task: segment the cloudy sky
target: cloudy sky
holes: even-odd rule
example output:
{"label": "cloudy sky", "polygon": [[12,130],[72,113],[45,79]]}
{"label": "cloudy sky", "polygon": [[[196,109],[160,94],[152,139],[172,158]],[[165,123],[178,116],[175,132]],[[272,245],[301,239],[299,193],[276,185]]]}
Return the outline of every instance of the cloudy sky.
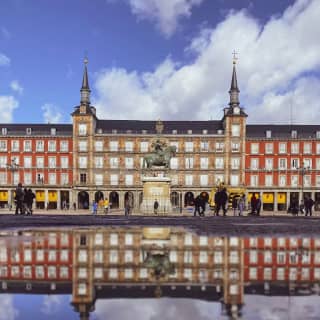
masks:
{"label": "cloudy sky", "polygon": [[0,0],[0,102],[1,122],[41,122],[70,122],[70,113],[79,102],[84,56],[89,58],[89,72],[92,100],[100,118],[126,119],[201,120],[218,119],[222,118],[222,110],[228,103],[233,51],[238,52],[237,70],[241,104],[249,115],[248,123],[298,123],[317,124],[320,110],[320,30],[319,26],[320,0],[276,0],[264,1],[242,0],[21,0]]}

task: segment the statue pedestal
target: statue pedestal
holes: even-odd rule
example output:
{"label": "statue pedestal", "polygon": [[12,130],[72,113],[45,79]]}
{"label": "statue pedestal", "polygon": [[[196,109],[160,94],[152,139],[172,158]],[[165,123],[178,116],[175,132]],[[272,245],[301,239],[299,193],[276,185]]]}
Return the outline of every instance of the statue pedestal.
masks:
{"label": "statue pedestal", "polygon": [[148,177],[146,176],[142,178],[143,186],[143,201],[141,205],[140,209],[143,214],[150,215],[155,215],[154,203],[157,201],[159,205],[157,212],[158,215],[167,215],[172,212],[172,208],[170,198],[170,189],[171,179],[167,177],[160,176],[152,177]]}

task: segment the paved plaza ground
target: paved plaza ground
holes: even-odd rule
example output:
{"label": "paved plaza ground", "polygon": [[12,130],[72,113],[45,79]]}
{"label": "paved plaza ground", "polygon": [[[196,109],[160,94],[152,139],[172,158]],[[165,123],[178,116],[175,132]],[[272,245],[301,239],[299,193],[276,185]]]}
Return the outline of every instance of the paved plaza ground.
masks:
{"label": "paved plaza ground", "polygon": [[112,210],[108,215],[100,214],[96,216],[92,215],[90,210],[65,211],[59,210],[36,210],[33,216],[19,215],[15,215],[13,211],[4,210],[0,212],[0,230],[11,229],[42,227],[70,227],[117,226],[166,226],[185,227],[200,233],[223,235],[270,235],[274,236],[287,235],[295,235],[320,236],[320,213],[316,212],[312,217],[299,216],[295,217],[285,212],[273,212],[267,211],[262,213],[260,217],[246,215],[241,217],[235,216],[235,218],[229,210],[227,217],[220,216],[216,217],[211,212],[204,217],[194,217],[192,210],[185,210],[180,214],[179,212],[169,216],[161,216],[153,215],[147,216],[136,213],[126,218],[122,210]]}

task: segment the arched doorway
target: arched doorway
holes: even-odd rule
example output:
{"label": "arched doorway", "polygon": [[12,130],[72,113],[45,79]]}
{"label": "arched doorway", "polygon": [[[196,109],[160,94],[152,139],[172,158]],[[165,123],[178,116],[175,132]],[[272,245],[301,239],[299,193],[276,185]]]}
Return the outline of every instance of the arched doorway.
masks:
{"label": "arched doorway", "polygon": [[110,191],[109,197],[109,201],[110,209],[115,209],[119,208],[119,196],[117,192],[113,191],[111,193]]}
{"label": "arched doorway", "polygon": [[174,191],[175,192],[172,192],[170,197],[171,199],[171,205],[174,207],[178,207],[179,205],[179,196],[178,192]]}
{"label": "arched doorway", "polygon": [[192,192],[188,192],[185,195],[184,200],[184,204],[185,208],[187,206],[193,206],[194,204],[194,194]]}
{"label": "arched doorway", "polygon": [[84,191],[82,191],[78,193],[78,208],[81,209],[89,209],[89,196],[88,192]]}
{"label": "arched doorway", "polygon": [[124,197],[124,201],[125,205],[127,201],[129,202],[129,206],[132,208],[134,208],[134,197],[133,192],[129,191],[125,193]]}
{"label": "arched doorway", "polygon": [[95,202],[99,203],[100,200],[104,200],[104,195],[102,191],[97,191],[94,196]]}

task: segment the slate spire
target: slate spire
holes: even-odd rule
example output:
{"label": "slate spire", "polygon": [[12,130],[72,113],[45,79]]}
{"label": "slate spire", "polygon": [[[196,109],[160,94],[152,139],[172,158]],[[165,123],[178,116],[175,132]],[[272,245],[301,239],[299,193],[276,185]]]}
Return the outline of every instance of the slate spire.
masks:
{"label": "slate spire", "polygon": [[232,106],[238,105],[240,104],[239,99],[239,94],[240,90],[239,90],[237,82],[236,67],[236,62],[237,58],[235,56],[236,53],[234,51],[233,67],[233,71],[232,75],[231,86],[229,91],[230,97],[230,101],[229,105]]}
{"label": "slate spire", "polygon": [[84,60],[84,70],[82,84],[81,91],[80,89],[81,95],[81,105],[90,105],[90,93],[91,91],[89,87],[88,75],[87,68],[88,61],[87,56]]}

